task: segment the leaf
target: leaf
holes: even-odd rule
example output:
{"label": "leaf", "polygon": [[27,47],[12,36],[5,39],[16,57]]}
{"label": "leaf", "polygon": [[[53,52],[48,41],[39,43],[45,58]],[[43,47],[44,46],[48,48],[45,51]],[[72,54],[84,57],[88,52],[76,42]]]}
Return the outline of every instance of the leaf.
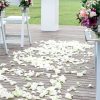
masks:
{"label": "leaf", "polygon": [[86,0],[82,0],[83,3],[86,3],[88,1]]}

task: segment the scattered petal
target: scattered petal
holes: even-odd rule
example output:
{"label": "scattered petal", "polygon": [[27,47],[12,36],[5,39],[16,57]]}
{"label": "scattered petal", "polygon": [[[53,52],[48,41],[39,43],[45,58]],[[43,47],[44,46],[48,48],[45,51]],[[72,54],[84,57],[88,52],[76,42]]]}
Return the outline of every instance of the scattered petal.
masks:
{"label": "scattered petal", "polygon": [[69,93],[66,93],[65,96],[65,98],[69,99],[67,100],[72,100],[73,97],[74,96]]}

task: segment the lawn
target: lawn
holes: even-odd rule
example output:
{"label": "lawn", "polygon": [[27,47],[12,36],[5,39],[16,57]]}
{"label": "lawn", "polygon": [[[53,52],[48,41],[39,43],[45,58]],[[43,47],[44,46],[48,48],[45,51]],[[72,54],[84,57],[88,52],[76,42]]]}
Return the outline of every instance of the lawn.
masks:
{"label": "lawn", "polygon": [[[78,21],[76,19],[76,14],[78,11],[80,7],[80,1],[82,0],[60,0],[60,14],[59,12],[60,25],[79,25]],[[34,0],[34,5],[30,7],[30,18],[31,16],[30,23],[33,24],[40,24],[41,12],[41,0]],[[17,10],[21,8],[17,7],[11,7],[10,5],[10,7],[6,9],[6,14],[9,15],[13,15],[11,14],[15,15],[19,14],[19,10]]]}

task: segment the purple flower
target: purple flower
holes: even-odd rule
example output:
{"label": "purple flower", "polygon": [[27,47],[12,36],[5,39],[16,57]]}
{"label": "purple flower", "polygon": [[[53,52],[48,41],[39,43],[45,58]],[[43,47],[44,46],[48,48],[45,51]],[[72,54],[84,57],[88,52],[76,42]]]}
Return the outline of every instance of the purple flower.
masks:
{"label": "purple flower", "polygon": [[83,18],[81,22],[82,25],[88,27],[88,28],[92,28],[92,27],[96,26],[97,22],[97,17],[93,17],[91,18]]}

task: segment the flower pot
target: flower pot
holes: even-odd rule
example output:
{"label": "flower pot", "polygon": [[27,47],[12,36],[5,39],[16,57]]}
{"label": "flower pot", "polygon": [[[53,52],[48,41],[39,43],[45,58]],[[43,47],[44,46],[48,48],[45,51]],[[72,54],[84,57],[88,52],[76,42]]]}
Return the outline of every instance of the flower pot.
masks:
{"label": "flower pot", "polygon": [[97,21],[97,25],[100,25],[100,16],[99,16]]}
{"label": "flower pot", "polygon": [[28,11],[28,7],[21,7],[21,9],[22,13],[26,13]]}
{"label": "flower pot", "polygon": [[41,30],[44,31],[57,31],[59,26],[59,0],[41,0]]}
{"label": "flower pot", "polygon": [[98,27],[98,31],[100,35],[100,17],[99,15],[97,23]]}

